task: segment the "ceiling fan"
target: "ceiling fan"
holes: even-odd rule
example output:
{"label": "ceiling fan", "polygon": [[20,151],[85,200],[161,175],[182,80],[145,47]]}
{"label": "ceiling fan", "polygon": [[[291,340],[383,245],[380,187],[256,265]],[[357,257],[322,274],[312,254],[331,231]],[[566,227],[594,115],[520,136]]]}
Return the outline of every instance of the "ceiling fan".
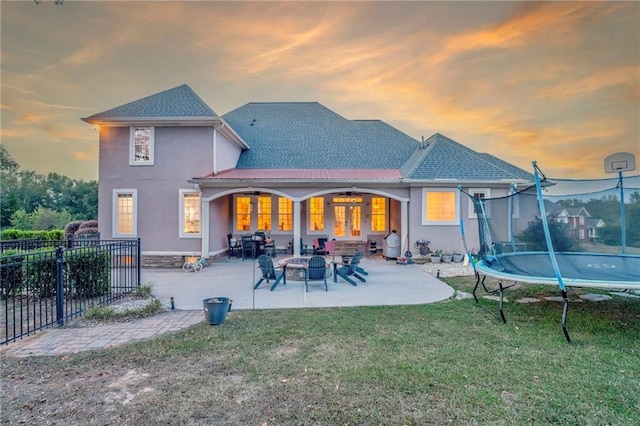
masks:
{"label": "ceiling fan", "polygon": [[334,196],[345,197],[359,197],[363,196],[363,194],[358,192],[351,191],[348,191],[344,192],[335,193]]}
{"label": "ceiling fan", "polygon": [[243,195],[247,196],[247,195],[256,197],[262,195],[262,192],[260,191],[251,191],[247,192],[241,193]]}

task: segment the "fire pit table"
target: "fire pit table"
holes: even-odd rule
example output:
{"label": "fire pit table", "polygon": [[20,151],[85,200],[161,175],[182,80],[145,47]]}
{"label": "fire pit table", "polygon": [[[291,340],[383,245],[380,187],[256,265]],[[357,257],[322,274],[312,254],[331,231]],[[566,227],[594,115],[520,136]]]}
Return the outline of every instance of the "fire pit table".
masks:
{"label": "fire pit table", "polygon": [[300,281],[304,281],[305,273],[304,268],[310,257],[290,257],[278,261],[279,266],[283,268],[286,264],[285,275],[287,280]]}

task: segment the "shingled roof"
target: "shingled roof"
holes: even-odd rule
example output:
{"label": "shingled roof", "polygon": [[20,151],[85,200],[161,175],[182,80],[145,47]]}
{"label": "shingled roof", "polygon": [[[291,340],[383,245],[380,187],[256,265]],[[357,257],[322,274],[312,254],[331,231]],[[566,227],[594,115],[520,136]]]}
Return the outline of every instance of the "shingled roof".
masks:
{"label": "shingled roof", "polygon": [[242,152],[236,167],[243,169],[398,169],[419,145],[416,140],[379,120],[348,120],[316,102],[300,103],[279,103],[249,103],[224,115],[224,120],[248,143],[251,148]]}
{"label": "shingled roof", "polygon": [[488,154],[476,152],[440,134],[436,133],[422,143],[420,148],[416,150],[406,163],[401,168],[401,173],[405,180],[437,180],[446,179],[466,181],[533,180],[532,174]]}
{"label": "shingled roof", "polygon": [[[490,155],[476,152],[438,133],[421,143],[380,120],[349,120],[316,102],[285,102],[265,103],[251,102],[222,116],[228,126],[222,127],[242,150],[236,166],[234,178],[242,178],[243,169],[249,178],[258,178],[255,172],[268,170],[269,177],[280,170],[304,175],[303,170],[327,170],[321,175],[327,178],[354,178],[348,171],[361,171],[368,177],[384,179],[383,177],[413,181],[452,179],[466,181],[533,180],[532,174]],[[185,121],[197,125],[220,121],[220,117],[187,85],[179,86],[82,119],[90,123],[117,125],[140,122],[182,125]],[[223,176],[208,176],[210,180]],[[321,178],[314,173],[313,178]]]}
{"label": "shingled roof", "polygon": [[130,120],[139,119],[173,119],[177,118],[194,119],[213,119],[218,118],[217,114],[187,85],[185,84],[135,101],[134,101],[82,119],[90,123],[104,121],[110,121],[126,119]]}

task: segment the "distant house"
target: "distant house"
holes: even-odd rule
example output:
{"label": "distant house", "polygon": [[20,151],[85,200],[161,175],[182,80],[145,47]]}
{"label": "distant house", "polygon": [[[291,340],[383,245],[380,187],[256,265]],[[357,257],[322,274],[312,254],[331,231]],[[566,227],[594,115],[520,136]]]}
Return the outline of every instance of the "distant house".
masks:
{"label": "distant house", "polygon": [[580,241],[588,241],[598,239],[597,230],[605,225],[601,219],[592,218],[588,211],[583,207],[559,207],[552,213],[556,221],[567,224],[569,226],[570,234],[569,236]]}
{"label": "distant house", "polygon": [[605,226],[605,223],[601,219],[593,218],[587,218],[587,229],[588,237],[589,241],[596,241],[600,238],[596,230]]}
{"label": "distant house", "polygon": [[[451,251],[463,249],[459,231],[460,218],[471,229],[478,229],[472,203],[459,194],[458,184],[468,192],[489,198],[507,194],[512,183],[527,184],[533,181],[532,174],[492,156],[472,150],[438,133],[421,142],[379,120],[350,120],[315,102],[249,103],[223,115],[217,115],[188,85],[182,85],[82,119],[99,128],[99,228],[101,235],[116,238],[141,238],[143,258],[147,264],[177,263],[186,255],[218,256],[228,251],[228,233],[235,237],[260,230],[269,232],[279,250],[291,249],[296,256],[300,250],[299,240],[310,246],[315,238],[324,237],[340,240],[375,240],[381,248],[383,239],[394,228],[401,237],[403,250],[413,249],[415,240],[428,239],[433,247]],[[471,248],[478,245],[477,234],[471,231],[467,241]]]}

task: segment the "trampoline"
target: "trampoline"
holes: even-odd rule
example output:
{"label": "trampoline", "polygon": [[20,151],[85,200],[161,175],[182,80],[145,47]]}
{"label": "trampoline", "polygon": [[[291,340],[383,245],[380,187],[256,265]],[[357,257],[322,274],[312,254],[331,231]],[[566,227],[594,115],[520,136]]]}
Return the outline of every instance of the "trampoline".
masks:
{"label": "trampoline", "polygon": [[[555,253],[556,260],[559,268],[562,273],[562,280],[565,286],[624,290],[629,289],[640,289],[640,255],[622,255],[590,253]],[[538,284],[559,285],[549,254],[545,252],[518,252],[497,255],[492,259],[482,259],[476,265],[476,271],[481,274],[491,276],[498,279],[510,280]]]}
{"label": "trampoline", "polygon": [[[640,292],[640,255],[626,254],[625,214],[622,171],[619,172],[619,181],[616,187],[620,190],[621,220],[621,253],[595,253],[581,250],[581,243],[597,237],[597,230],[586,210],[581,212],[582,216],[571,216],[574,212],[572,208],[577,199],[575,194],[568,194],[566,198],[569,202],[554,202],[544,196],[544,187],[554,184],[545,178],[534,161],[534,185],[519,189],[512,185],[510,191],[501,197],[484,198],[484,194],[468,194],[459,185],[459,190],[469,196],[478,220],[479,248],[476,254],[468,249],[464,229],[464,221],[460,221],[462,237],[476,274],[476,282],[473,292],[474,299],[478,302],[476,291],[481,284],[487,293],[499,294],[499,315],[506,324],[503,307],[504,290],[518,283],[558,285],[563,297],[562,329],[567,341],[571,341],[566,325],[568,306],[567,287],[577,287]],[[498,289],[488,290],[484,283],[487,276],[498,279]],[[593,199],[594,194],[580,194],[586,200]],[[504,287],[504,281],[514,282]]]}

